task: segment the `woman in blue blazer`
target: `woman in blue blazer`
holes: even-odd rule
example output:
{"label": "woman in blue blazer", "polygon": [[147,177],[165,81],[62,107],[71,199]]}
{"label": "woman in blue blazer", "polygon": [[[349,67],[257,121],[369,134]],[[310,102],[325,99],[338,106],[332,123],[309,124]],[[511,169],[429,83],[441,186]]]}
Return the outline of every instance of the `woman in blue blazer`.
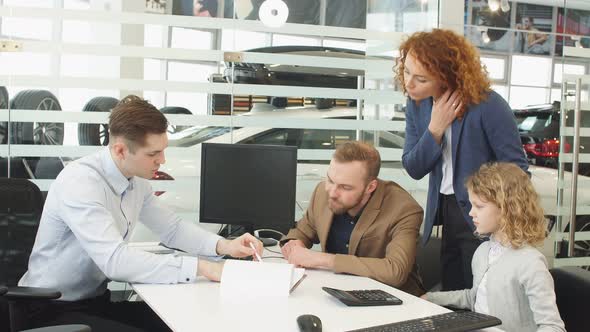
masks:
{"label": "woman in blue blazer", "polygon": [[493,161],[513,162],[527,172],[528,165],[521,143],[513,113],[506,101],[491,89],[486,69],[481,65],[478,52],[465,38],[449,30],[435,29],[430,32],[419,32],[412,35],[400,45],[400,56],[397,61],[396,77],[408,97],[406,111],[406,137],[402,160],[405,170],[416,180],[430,174],[428,194],[422,242],[427,243],[434,225],[443,225],[443,233],[441,253],[443,290],[472,288],[471,259],[481,241],[473,235],[474,228],[472,219],[468,214],[471,207],[464,184],[466,178],[479,169],[482,164]]}

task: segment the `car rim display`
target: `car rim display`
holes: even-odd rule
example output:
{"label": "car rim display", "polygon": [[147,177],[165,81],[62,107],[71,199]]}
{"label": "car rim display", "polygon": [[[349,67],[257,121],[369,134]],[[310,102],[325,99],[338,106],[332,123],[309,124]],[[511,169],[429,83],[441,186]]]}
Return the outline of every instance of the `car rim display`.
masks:
{"label": "car rim display", "polygon": [[[23,122],[13,121],[10,125],[9,129],[11,134],[11,143],[16,144],[40,144],[59,145],[63,144],[64,134],[64,123],[54,122],[50,123],[40,122]],[[50,91],[44,90],[25,90],[16,94],[10,101],[10,108],[12,112],[20,110],[55,111],[61,111],[61,107],[58,100]]]}
{"label": "car rim display", "polygon": [[[37,123],[34,123],[33,136],[33,140],[34,144],[53,145],[61,145],[63,142],[64,131],[64,127],[63,123],[48,123],[41,122]],[[61,110],[60,104],[53,98],[47,97],[42,99],[37,108],[37,110]]]}

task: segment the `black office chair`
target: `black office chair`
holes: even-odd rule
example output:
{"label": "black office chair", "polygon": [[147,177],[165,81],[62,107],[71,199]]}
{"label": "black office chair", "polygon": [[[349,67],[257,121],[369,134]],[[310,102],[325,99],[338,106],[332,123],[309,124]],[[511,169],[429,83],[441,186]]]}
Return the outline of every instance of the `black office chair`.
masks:
{"label": "black office chair", "polygon": [[[0,298],[0,330],[17,332],[30,327],[28,317],[27,310],[32,301],[44,301],[57,299],[62,296],[59,291],[52,289],[16,286],[21,276],[26,272],[29,258],[35,239],[44,203],[44,199],[38,187],[33,183],[25,179],[13,178],[0,178],[0,283],[8,286],[6,291]],[[51,327],[47,330],[36,330],[39,331],[68,331],[72,332],[89,331],[88,326],[71,326]]]}
{"label": "black office chair", "polygon": [[579,267],[571,266],[567,267],[554,268],[550,270],[552,276],[554,280],[557,304],[561,317],[565,324],[567,332],[588,331],[588,311],[586,305],[590,297],[590,272]]}
{"label": "black office chair", "polygon": [[418,245],[417,251],[416,262],[418,266],[418,272],[422,279],[423,284],[426,291],[439,291],[442,287],[441,279],[442,275],[442,270],[440,256],[442,239],[437,237],[431,236],[427,244],[423,246]]}

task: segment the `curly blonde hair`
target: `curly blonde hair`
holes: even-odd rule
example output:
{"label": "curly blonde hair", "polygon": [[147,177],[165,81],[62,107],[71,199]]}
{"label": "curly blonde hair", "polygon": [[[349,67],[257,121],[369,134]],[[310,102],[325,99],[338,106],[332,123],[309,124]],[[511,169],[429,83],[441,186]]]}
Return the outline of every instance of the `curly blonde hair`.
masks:
{"label": "curly blonde hair", "polygon": [[428,72],[452,91],[458,91],[462,97],[463,109],[459,111],[458,117],[462,118],[468,106],[478,104],[486,99],[491,88],[487,70],[481,63],[478,50],[464,37],[450,30],[442,29],[434,29],[430,32],[418,32],[413,34],[401,44],[399,49],[400,57],[396,59],[395,75],[404,93],[407,93],[404,82],[405,59],[410,52]]}
{"label": "curly blonde hair", "polygon": [[466,186],[469,191],[485,201],[496,205],[500,210],[500,229],[513,248],[519,248],[526,244],[533,245],[540,245],[546,237],[546,228],[544,214],[537,194],[528,175],[519,167],[511,163],[498,162],[485,164],[475,173],[467,179]]}

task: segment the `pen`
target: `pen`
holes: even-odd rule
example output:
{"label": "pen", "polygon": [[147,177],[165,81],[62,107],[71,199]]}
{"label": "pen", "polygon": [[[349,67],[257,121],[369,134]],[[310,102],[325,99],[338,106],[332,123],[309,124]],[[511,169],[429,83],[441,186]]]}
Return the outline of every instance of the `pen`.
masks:
{"label": "pen", "polygon": [[259,262],[262,262],[262,259],[256,250],[256,249],[252,242],[249,242],[250,247],[254,250],[255,254],[255,256]]}

